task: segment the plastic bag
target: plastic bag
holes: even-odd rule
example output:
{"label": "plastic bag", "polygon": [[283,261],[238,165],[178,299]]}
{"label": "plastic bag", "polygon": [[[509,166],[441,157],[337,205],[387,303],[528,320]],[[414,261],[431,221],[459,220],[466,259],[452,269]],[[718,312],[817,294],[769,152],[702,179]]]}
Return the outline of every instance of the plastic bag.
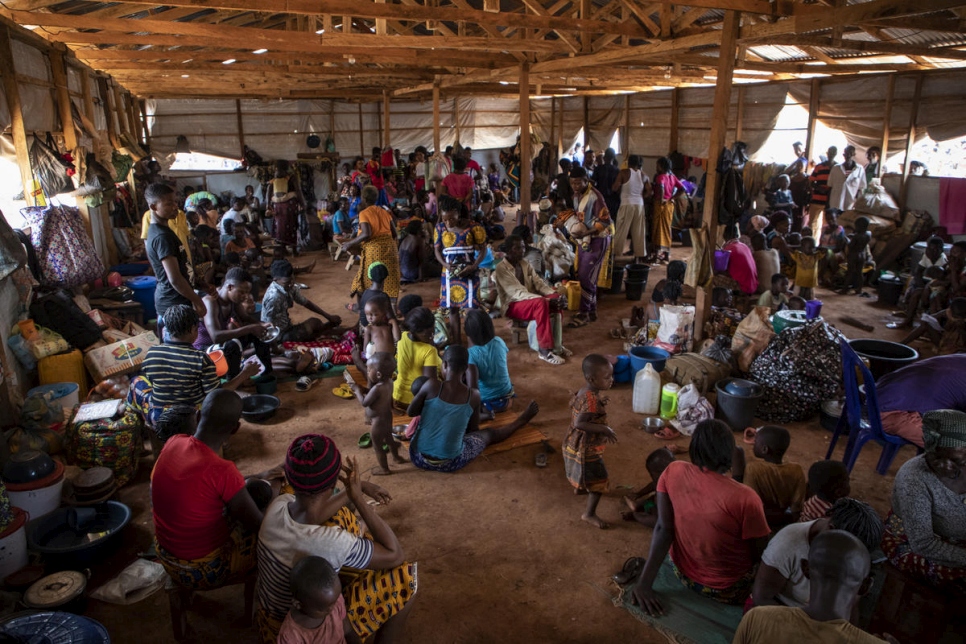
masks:
{"label": "plastic bag", "polygon": [[756,306],[752,312],[741,321],[732,340],[731,348],[732,354],[736,357],[738,369],[742,372],[747,372],[755,359],[765,348],[775,334],[772,326],[768,319],[769,307]]}
{"label": "plastic bag", "polygon": [[35,176],[40,183],[45,195],[51,197],[59,194],[74,191],[74,185],[67,173],[68,168],[74,168],[63,160],[49,131],[46,136],[46,141],[42,141],[36,134],[29,150],[30,164]]}
{"label": "plastic bag", "polygon": [[91,597],[98,600],[114,604],[127,605],[141,601],[164,587],[167,575],[164,568],[161,564],[143,559],[137,559],[114,578],[92,592]]}
{"label": "plastic bag", "polygon": [[666,350],[673,354],[691,351],[695,313],[695,307],[688,305],[667,305],[661,307],[659,312],[660,324],[653,346]]}

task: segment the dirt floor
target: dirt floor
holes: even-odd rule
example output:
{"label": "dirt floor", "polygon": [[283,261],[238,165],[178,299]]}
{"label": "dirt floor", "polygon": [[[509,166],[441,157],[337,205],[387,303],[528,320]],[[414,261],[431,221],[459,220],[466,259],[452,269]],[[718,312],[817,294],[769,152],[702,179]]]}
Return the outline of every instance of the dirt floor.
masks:
{"label": "dirt floor", "polygon": [[[410,642],[664,642],[659,634],[611,604],[615,589],[609,578],[628,557],[646,555],[651,531],[619,520],[619,496],[649,480],[643,465],[645,455],[665,443],[639,430],[641,417],[631,411],[631,386],[623,383],[609,393],[608,417],[620,440],[605,453],[613,493],[601,502],[599,513],[612,527],[603,532],[579,520],[584,500],[576,497],[566,480],[559,452],[550,456],[548,468],[538,469],[533,463],[540,446],[523,447],[478,460],[457,474],[428,473],[405,465],[394,475],[376,480],[393,494],[394,502],[379,510],[404,544],[407,558],[419,563],[419,589],[404,640]],[[307,393],[297,393],[292,382],[279,386],[282,408],[277,417],[265,424],[245,424],[226,450],[245,475],[279,464],[292,438],[307,432],[323,432],[334,438],[345,456],[355,456],[366,468],[375,465],[373,452],[355,447],[358,437],[366,430],[358,403],[333,396],[331,391],[342,379],[326,378]],[[509,365],[518,397],[512,411],[519,411],[530,398],[539,401],[540,412],[535,421],[558,451],[570,423],[569,396],[581,386],[580,359],[589,352],[621,354],[623,345],[607,333],[629,314],[631,304],[623,294],[602,296],[599,321],[580,330],[565,330],[564,342],[576,355],[564,367],[543,364],[527,347],[511,345]],[[90,601],[87,614],[107,625],[115,642],[173,642],[166,594],[161,592],[137,604],[121,607]],[[242,588],[238,586],[199,595],[189,617],[198,641],[256,643],[255,631],[242,628]],[[93,571],[92,586],[109,578],[149,546],[152,532],[148,478],[152,457],[143,458],[137,479],[118,494],[136,513],[122,550]],[[886,310],[871,299],[837,295],[818,288],[826,319],[834,323],[846,313],[875,326],[873,333],[838,324],[846,336],[900,339],[902,332],[885,329]],[[915,451],[904,448],[886,477],[874,472],[880,449],[873,444],[862,452],[852,476],[853,495],[872,504],[883,516],[888,512],[894,473]],[[305,294],[326,309],[352,319],[345,309],[352,274],[320,252],[318,268],[302,278],[311,288]],[[830,436],[815,420],[793,424],[789,459],[806,467],[825,456]],[[404,287],[404,293],[417,292],[431,305],[438,295],[437,281]],[[656,266],[650,273],[651,286],[664,276],[664,269]],[[496,320],[498,333],[510,342],[505,320]],[[691,250],[676,247],[674,257],[686,258]],[[296,322],[305,317],[305,310],[293,310]]]}

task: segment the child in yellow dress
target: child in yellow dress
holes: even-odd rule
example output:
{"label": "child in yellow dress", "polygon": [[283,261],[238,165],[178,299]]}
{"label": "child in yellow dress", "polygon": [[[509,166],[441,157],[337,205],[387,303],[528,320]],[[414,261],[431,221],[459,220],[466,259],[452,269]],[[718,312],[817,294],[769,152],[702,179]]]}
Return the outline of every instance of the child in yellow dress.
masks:
{"label": "child in yellow dress", "polygon": [[791,256],[795,263],[795,283],[799,288],[799,295],[806,300],[813,300],[813,289],[818,283],[819,258],[825,253],[816,250],[814,237],[803,235],[800,249],[791,251]]}

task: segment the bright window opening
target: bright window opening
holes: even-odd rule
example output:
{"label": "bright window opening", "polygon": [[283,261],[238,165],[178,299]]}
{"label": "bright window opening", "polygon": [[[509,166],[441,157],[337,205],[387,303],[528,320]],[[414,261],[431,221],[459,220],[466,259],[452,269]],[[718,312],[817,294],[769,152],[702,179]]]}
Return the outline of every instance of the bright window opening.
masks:
{"label": "bright window opening", "polygon": [[236,159],[231,159],[218,156],[195,152],[188,153],[177,153],[175,160],[170,169],[173,171],[233,171],[241,167],[241,163]]}

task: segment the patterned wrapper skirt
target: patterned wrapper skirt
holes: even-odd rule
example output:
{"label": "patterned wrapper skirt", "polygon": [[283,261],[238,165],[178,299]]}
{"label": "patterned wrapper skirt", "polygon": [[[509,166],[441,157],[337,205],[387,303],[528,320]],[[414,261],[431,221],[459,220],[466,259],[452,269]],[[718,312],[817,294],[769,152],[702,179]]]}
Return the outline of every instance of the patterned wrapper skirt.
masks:
{"label": "patterned wrapper skirt", "polygon": [[280,243],[286,245],[293,246],[297,244],[298,228],[299,204],[297,200],[293,199],[288,201],[276,203],[272,205],[274,212],[273,224],[274,232],[274,239]]}
{"label": "patterned wrapper skirt", "polygon": [[563,444],[563,458],[567,479],[576,490],[581,491],[603,493],[608,490],[608,474],[602,456],[604,449],[604,444],[593,444],[589,441],[586,432],[571,428]]}
{"label": "patterned wrapper skirt", "polygon": [[902,519],[891,510],[885,522],[885,530],[882,542],[882,550],[894,566],[901,571],[921,578],[938,587],[951,585],[960,591],[966,590],[966,568],[957,568],[936,563],[914,552],[906,535]]}
{"label": "patterned wrapper skirt", "polygon": [[230,534],[229,541],[220,548],[201,558],[189,560],[181,559],[168,552],[156,542],[156,548],[160,562],[168,574],[178,585],[188,589],[204,591],[243,581],[244,577],[255,567],[257,534],[246,531],[240,524],[235,524]]}
{"label": "patterned wrapper skirt", "polygon": [[360,268],[352,282],[351,291],[352,295],[360,294],[372,285],[368,275],[371,264],[375,262],[382,262],[390,274],[384,284],[384,292],[391,298],[399,297],[400,285],[400,272],[398,250],[396,242],[390,234],[381,234],[372,237],[361,244],[360,258],[361,256]]}
{"label": "patterned wrapper skirt", "polygon": [[674,201],[667,201],[662,203],[655,199],[654,204],[653,229],[653,245],[657,247],[670,248],[672,244],[671,229],[674,213]]}

